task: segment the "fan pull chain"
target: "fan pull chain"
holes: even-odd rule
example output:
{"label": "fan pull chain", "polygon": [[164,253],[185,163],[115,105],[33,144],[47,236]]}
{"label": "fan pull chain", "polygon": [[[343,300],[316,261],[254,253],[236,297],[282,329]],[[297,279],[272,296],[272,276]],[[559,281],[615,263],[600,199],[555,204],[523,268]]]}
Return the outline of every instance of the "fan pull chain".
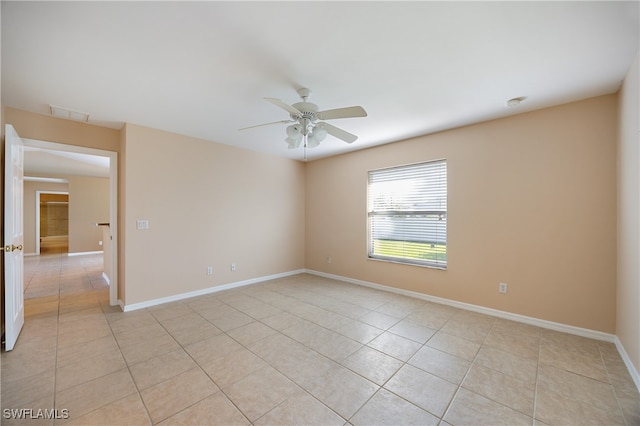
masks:
{"label": "fan pull chain", "polygon": [[304,138],[304,140],[303,161],[307,162],[307,136],[305,133]]}

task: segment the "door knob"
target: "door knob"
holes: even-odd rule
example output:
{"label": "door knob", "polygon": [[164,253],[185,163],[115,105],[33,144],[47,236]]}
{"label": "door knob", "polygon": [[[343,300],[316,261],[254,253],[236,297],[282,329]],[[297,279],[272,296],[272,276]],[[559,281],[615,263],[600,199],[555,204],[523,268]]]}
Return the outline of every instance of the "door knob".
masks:
{"label": "door knob", "polygon": [[23,248],[22,244],[20,244],[17,246],[16,246],[12,244],[10,245],[6,245],[5,248],[5,252],[10,253],[8,252],[12,252],[16,250],[21,251]]}

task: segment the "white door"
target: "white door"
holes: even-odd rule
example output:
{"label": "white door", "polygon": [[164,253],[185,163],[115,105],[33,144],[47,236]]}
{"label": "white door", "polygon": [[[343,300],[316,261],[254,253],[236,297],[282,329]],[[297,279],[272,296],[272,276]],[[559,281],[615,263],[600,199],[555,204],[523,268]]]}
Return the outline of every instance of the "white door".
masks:
{"label": "white door", "polygon": [[11,125],[6,125],[5,134],[5,196],[4,219],[4,230],[5,302],[5,350],[9,351],[13,349],[24,322],[23,255],[23,179],[24,147],[21,139]]}

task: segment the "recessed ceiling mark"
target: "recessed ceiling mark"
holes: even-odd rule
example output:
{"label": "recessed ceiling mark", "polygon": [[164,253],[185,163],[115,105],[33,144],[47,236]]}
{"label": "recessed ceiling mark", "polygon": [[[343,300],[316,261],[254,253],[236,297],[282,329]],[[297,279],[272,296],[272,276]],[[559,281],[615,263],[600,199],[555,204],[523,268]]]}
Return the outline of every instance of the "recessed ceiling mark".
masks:
{"label": "recessed ceiling mark", "polygon": [[84,122],[88,122],[89,117],[88,113],[81,112],[53,105],[49,105],[50,113],[52,116],[71,120]]}
{"label": "recessed ceiling mark", "polygon": [[513,107],[517,106],[521,103],[527,98],[523,96],[519,97],[513,98],[507,101],[506,104],[509,107]]}

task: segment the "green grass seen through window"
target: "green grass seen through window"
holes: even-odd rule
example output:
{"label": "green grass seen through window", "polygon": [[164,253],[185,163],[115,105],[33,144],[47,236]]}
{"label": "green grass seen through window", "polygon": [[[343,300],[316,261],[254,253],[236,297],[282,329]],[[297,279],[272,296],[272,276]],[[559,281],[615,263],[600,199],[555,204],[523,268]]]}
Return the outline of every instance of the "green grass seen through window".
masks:
{"label": "green grass seen through window", "polygon": [[388,257],[394,257],[404,259],[411,259],[429,261],[434,261],[447,262],[446,244],[437,244],[418,242],[411,242],[387,240],[374,240],[373,255]]}

